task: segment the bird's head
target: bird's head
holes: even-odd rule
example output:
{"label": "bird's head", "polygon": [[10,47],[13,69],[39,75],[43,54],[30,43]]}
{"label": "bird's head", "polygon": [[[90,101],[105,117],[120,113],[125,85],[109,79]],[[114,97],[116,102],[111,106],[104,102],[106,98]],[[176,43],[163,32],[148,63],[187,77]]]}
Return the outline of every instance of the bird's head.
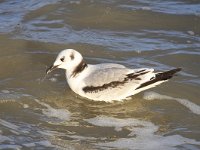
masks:
{"label": "bird's head", "polygon": [[46,74],[48,74],[57,68],[66,69],[64,70],[70,71],[75,70],[73,69],[77,67],[77,65],[79,65],[83,60],[83,58],[81,54],[75,50],[73,49],[64,49],[66,50],[62,50],[58,55],[56,59],[53,64],[54,65],[52,65],[46,70]]}

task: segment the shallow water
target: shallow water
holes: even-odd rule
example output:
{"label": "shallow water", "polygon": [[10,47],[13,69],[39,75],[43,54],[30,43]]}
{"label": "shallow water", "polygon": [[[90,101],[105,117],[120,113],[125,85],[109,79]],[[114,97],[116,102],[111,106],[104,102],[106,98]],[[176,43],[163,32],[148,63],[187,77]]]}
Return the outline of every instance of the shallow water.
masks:
{"label": "shallow water", "polygon": [[[0,78],[0,149],[109,149],[186,149],[193,150],[200,149],[200,104],[199,100],[200,78],[200,2],[196,0],[153,0],[127,0],[119,1],[105,0],[101,1],[93,0],[73,1],[51,0],[47,1],[3,0],[0,4]],[[70,90],[65,80],[64,71],[58,70],[51,74],[42,82],[46,69],[54,60],[59,51],[67,48],[74,48],[81,52],[89,63],[100,63],[109,62],[120,63],[132,68],[145,67],[152,67],[159,71],[179,67],[184,68],[181,73],[168,82],[150,90],[138,94],[123,102],[106,103],[87,100],[80,98]]]}

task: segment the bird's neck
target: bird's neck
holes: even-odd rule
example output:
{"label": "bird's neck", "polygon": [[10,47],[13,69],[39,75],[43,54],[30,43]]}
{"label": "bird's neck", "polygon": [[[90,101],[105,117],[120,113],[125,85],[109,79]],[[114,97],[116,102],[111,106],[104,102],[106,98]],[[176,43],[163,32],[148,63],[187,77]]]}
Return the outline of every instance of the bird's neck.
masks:
{"label": "bird's neck", "polygon": [[85,62],[84,60],[80,60],[82,61],[69,72],[69,77],[71,78],[75,78],[76,77],[88,67],[88,66]]}
{"label": "bird's neck", "polygon": [[67,70],[66,72],[66,76],[68,84],[72,90],[76,93],[78,93],[80,86],[81,79],[84,78],[85,74],[88,71],[84,72],[87,69],[88,65],[82,60],[75,68],[71,70]]}

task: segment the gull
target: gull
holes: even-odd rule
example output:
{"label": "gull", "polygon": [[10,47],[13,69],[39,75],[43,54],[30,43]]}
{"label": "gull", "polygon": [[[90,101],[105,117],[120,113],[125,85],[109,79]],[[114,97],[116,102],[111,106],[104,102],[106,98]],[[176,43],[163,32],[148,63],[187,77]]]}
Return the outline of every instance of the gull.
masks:
{"label": "gull", "polygon": [[46,74],[48,74],[57,68],[65,69],[66,78],[69,86],[74,92],[82,97],[93,100],[98,101],[102,101],[111,102],[114,100],[121,101],[130,97],[131,96],[160,84],[164,82],[173,77],[175,73],[179,72],[182,68],[176,68],[171,70],[160,72],[154,72],[154,69],[150,68],[131,69],[124,66],[124,65],[112,63],[92,64],[87,64],[83,58],[83,56],[77,51],[73,49],[65,49],[60,52],[57,57],[54,63],[46,70]]}

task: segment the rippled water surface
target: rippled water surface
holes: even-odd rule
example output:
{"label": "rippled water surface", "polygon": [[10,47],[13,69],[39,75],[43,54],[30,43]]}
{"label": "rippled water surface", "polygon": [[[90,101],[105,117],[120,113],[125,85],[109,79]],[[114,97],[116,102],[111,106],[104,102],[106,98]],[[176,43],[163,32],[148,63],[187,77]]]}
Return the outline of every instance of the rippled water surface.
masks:
{"label": "rippled water surface", "polygon": [[[127,149],[138,149],[149,150],[162,149],[166,150],[181,149],[195,150],[200,149],[200,69],[200,2],[196,0],[104,0],[76,0],[72,1],[58,0],[41,1],[37,0],[0,0],[0,7],[0,122],[0,149]],[[167,83],[136,95],[125,101],[112,103],[98,102],[82,99],[72,92],[66,83],[63,70],[58,70],[51,74],[42,82],[46,69],[54,60],[59,51],[68,48],[73,48],[82,53],[88,63],[99,63],[110,62],[119,63],[133,68],[144,67],[152,67],[159,71],[182,66],[183,71]]]}

